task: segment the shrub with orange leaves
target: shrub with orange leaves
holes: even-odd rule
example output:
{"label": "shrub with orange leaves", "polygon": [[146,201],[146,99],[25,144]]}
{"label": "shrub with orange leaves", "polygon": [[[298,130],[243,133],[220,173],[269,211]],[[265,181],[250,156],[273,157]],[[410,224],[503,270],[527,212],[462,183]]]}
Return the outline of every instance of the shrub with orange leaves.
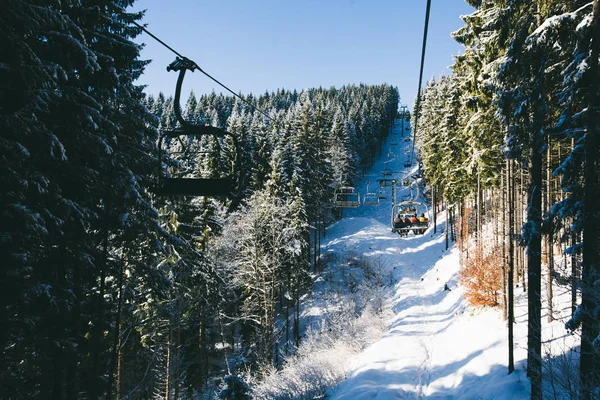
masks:
{"label": "shrub with orange leaves", "polygon": [[460,282],[465,291],[464,293],[465,297],[470,304],[476,306],[490,306],[495,307],[499,305],[499,298],[498,294],[502,287],[502,270],[501,247],[499,246],[484,254],[482,246],[478,246],[470,255],[470,257],[464,261],[464,265],[460,272]]}

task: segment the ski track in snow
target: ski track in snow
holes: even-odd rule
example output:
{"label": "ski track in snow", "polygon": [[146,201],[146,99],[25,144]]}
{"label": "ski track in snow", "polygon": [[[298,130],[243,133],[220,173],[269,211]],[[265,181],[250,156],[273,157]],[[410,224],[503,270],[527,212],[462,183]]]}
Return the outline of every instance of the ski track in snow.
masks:
{"label": "ski track in snow", "polygon": [[[444,213],[438,214],[436,235],[432,225],[424,235],[403,237],[391,232],[390,224],[392,205],[391,199],[382,201],[378,207],[368,206],[343,211],[343,219],[330,226],[321,249],[323,254],[332,253],[340,256],[346,253],[362,255],[391,275],[394,287],[392,298],[387,299],[387,306],[394,312],[386,331],[381,338],[348,362],[346,380],[326,394],[328,399],[346,400],[395,399],[529,399],[529,383],[524,373],[526,338],[526,312],[517,307],[516,314],[518,318],[515,328],[515,349],[516,371],[508,376],[506,367],[507,353],[506,327],[497,310],[468,308],[458,282],[459,256],[457,248],[445,249]],[[397,154],[395,159],[380,159],[358,187],[362,196],[366,193],[366,181],[371,180],[370,191],[377,188],[376,181],[385,167],[402,171],[405,155],[403,149],[412,147],[412,142],[405,142],[397,123],[394,134],[390,135],[381,153],[386,156],[391,148]],[[398,186],[398,202],[409,191]],[[397,146],[390,146],[391,141],[399,142]],[[446,282],[451,290],[443,290]]]}

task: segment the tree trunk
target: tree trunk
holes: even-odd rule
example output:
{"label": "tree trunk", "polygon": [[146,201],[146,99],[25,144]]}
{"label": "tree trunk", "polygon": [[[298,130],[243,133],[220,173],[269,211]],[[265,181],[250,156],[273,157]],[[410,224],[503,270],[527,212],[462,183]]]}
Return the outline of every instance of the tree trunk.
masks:
{"label": "tree trunk", "polygon": [[590,46],[589,68],[586,78],[588,91],[587,96],[588,105],[587,112],[587,130],[585,138],[584,197],[583,245],[582,264],[582,302],[581,307],[583,316],[582,325],[580,365],[580,376],[582,384],[582,399],[587,400],[594,396],[593,392],[600,384],[599,358],[593,343],[600,333],[600,329],[597,312],[598,304],[596,282],[600,275],[599,271],[600,261],[598,241],[600,218],[600,209],[598,205],[597,172],[597,135],[596,126],[597,122],[596,109],[599,103],[598,94],[598,62],[600,39],[599,0],[594,0],[593,5],[592,28],[592,38]]}
{"label": "tree trunk", "polygon": [[169,321],[168,333],[167,342],[166,368],[165,379],[165,400],[170,400],[171,384],[171,374],[172,344],[172,334],[171,321]]}
{"label": "tree trunk", "polygon": [[[115,400],[120,400],[122,395],[123,372],[124,362],[124,352],[122,339],[120,334],[118,338],[117,349],[117,359],[116,376],[115,389],[116,391]],[[120,332],[123,326],[119,326],[118,329]]]}
{"label": "tree trunk", "polygon": [[445,249],[448,250],[449,246],[449,231],[448,233],[449,227],[449,219],[448,206],[446,203],[445,212],[446,216],[445,227]]}
{"label": "tree trunk", "polygon": [[179,323],[175,331],[177,332],[176,337],[175,355],[174,362],[174,373],[173,377],[174,393],[174,399],[177,400],[179,399],[180,379],[179,380],[180,372],[180,364],[181,364],[180,360],[181,338],[181,331]]}
{"label": "tree trunk", "polygon": [[514,324],[514,261],[515,257],[514,244],[514,223],[515,219],[514,210],[514,201],[515,193],[514,186],[513,165],[512,161],[507,161],[507,185],[508,207],[508,215],[509,227],[508,242],[509,246],[508,253],[508,269],[507,273],[508,279],[508,348],[509,352],[508,357],[508,369],[510,375],[514,370],[514,334],[513,330]]}
{"label": "tree trunk", "polygon": [[[523,218],[525,202],[526,198],[524,194],[525,180],[524,168],[519,168],[520,174],[519,212],[518,219],[518,226],[522,227],[524,222]],[[519,271],[520,269],[519,275],[521,279],[521,284],[524,292],[528,291],[527,290],[527,285],[525,279],[526,272],[528,269],[527,260],[523,246],[518,246]]]}
{"label": "tree trunk", "polygon": [[[548,233],[546,243],[548,277],[547,282],[547,302],[548,322],[553,322],[553,286],[554,264],[553,232],[552,219],[549,215],[548,220]],[[547,141],[548,141],[546,173],[547,186],[546,193],[546,211],[550,216],[550,210],[553,204],[551,182],[552,182],[551,167],[552,163],[551,154],[551,140],[549,136]]]}
{"label": "tree trunk", "polygon": [[[508,317],[507,290],[507,240],[507,226],[506,228],[507,220],[507,187],[506,183],[508,180],[503,171],[501,169],[501,196],[502,194],[501,202],[502,224],[502,300],[502,318],[506,321]],[[508,165],[508,161],[506,161],[506,165]]]}
{"label": "tree trunk", "polygon": [[432,204],[433,212],[433,216],[434,234],[438,233],[437,232],[437,185],[433,185],[433,196],[432,194],[433,199]]}
{"label": "tree trunk", "polygon": [[476,233],[475,237],[476,241],[476,248],[481,242],[481,214],[482,210],[481,203],[481,187],[480,174],[478,171],[477,178],[477,194],[476,200],[477,204],[476,207]]}
{"label": "tree trunk", "polygon": [[294,319],[294,342],[296,348],[298,348],[300,344],[300,334],[299,330],[300,326],[299,318],[300,310],[299,304],[300,304],[299,300],[300,294],[300,273],[296,274],[295,296]]}
{"label": "tree trunk", "polygon": [[[96,319],[93,331],[92,342],[92,374],[90,378],[90,385],[89,392],[91,400],[96,400],[100,397],[101,389],[99,388],[100,378],[100,355],[101,351],[104,321],[104,307],[105,301],[104,299],[109,259],[109,230],[106,221],[103,228],[103,255],[100,267],[100,274],[99,291],[97,301],[97,311]],[[104,212],[108,216],[108,211]],[[108,209],[108,203],[105,207]]]}
{"label": "tree trunk", "polygon": [[[124,254],[121,255],[118,281],[118,296],[117,311],[115,319],[115,331],[113,341],[113,346],[111,360],[109,370],[109,381],[112,385],[113,380],[115,360],[117,365],[118,370],[122,361],[118,358],[122,356],[120,349],[121,343],[121,337],[120,339],[122,325],[121,322],[122,306],[123,302],[124,266],[125,262],[124,258]],[[117,380],[115,383],[116,393],[116,399],[119,400],[121,391],[121,371],[117,370]]]}
{"label": "tree trunk", "polygon": [[[533,131],[531,135],[528,206],[527,211],[527,219],[528,229],[525,233],[527,242],[528,296],[528,361],[527,370],[531,383],[531,400],[542,400],[541,331],[541,231],[542,202],[541,191],[543,186],[542,173],[543,169],[542,150],[544,145],[543,130],[543,122],[546,115],[539,115],[539,110],[533,118]],[[540,79],[538,79],[531,97],[536,106],[541,102],[542,94]],[[538,27],[541,25],[541,9],[539,0],[537,6]]]}

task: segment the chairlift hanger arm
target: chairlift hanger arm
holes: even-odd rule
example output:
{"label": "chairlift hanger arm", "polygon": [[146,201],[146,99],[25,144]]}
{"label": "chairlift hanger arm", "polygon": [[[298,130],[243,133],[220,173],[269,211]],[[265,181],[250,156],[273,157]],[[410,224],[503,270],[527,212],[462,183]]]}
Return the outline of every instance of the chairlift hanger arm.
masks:
{"label": "chairlift hanger arm", "polygon": [[[174,102],[174,112],[177,120],[185,131],[187,135],[206,135],[221,136],[230,135],[229,133],[222,129],[216,127],[196,125],[192,124],[184,119],[181,112],[181,105],[180,105],[182,85],[184,80],[186,71],[188,70],[192,72],[197,69],[201,70],[196,63],[184,57],[182,58],[178,57],[167,67],[167,71],[178,71],[179,73],[177,81]],[[182,132],[176,130],[164,132],[164,135],[170,137],[175,137],[180,136]]]}

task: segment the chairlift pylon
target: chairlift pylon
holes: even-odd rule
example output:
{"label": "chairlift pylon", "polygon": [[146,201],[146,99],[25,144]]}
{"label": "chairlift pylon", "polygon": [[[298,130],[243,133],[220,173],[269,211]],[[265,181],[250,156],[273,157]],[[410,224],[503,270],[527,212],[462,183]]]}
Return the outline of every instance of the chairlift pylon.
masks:
{"label": "chairlift pylon", "polygon": [[[192,61],[186,58],[178,58],[167,67],[168,71],[179,71],[173,105],[175,116],[181,126],[173,130],[162,132],[160,136],[158,145],[159,179],[158,184],[154,189],[155,193],[165,196],[191,196],[228,197],[232,195],[237,183],[236,175],[239,170],[237,163],[238,144],[235,136],[218,127],[195,125],[185,120],[182,116],[180,102],[182,84],[187,70],[192,72],[199,67]],[[233,171],[228,175],[215,178],[209,178],[202,176],[190,176],[198,172],[168,170],[166,166],[169,153],[168,149],[164,148],[168,139],[178,140],[185,149],[182,153],[187,155],[206,152],[198,151],[189,151],[190,137],[200,138],[204,136],[213,137],[220,151],[219,140],[229,139],[235,153]],[[187,143],[181,138],[188,137]]]}

